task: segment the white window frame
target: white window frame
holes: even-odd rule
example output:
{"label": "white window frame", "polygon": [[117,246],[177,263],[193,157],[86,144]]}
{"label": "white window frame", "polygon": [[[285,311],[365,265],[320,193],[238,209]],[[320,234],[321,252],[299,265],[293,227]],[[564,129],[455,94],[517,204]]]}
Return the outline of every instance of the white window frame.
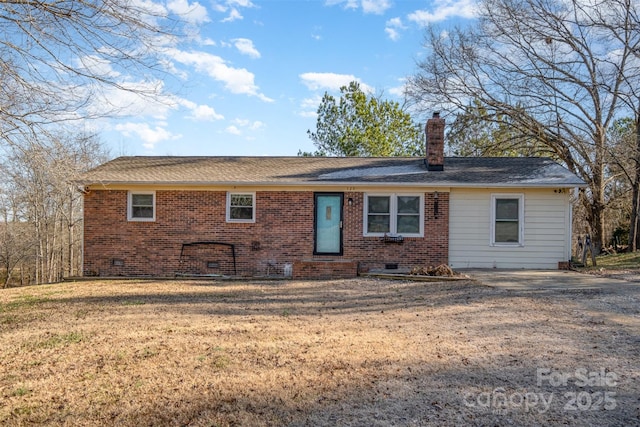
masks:
{"label": "white window frame", "polygon": [[[424,237],[424,221],[425,217],[424,212],[424,193],[365,193],[363,212],[363,236],[368,237],[381,237],[385,235],[401,235],[404,237]],[[397,233],[397,220],[398,214],[397,199],[404,196],[417,197],[419,198],[419,233]],[[372,232],[368,232],[368,197],[390,197],[390,230],[388,233]]]}
{"label": "white window frame", "polygon": [[[255,223],[256,213],[256,192],[234,191],[227,192],[226,205],[226,222],[235,223]],[[231,219],[231,201],[232,195],[250,195],[252,198],[252,219]]]}
{"label": "white window frame", "polygon": [[[523,193],[496,193],[491,195],[490,235],[490,246],[501,247],[524,247],[524,231],[525,198]],[[495,242],[496,222],[496,205],[498,199],[513,199],[518,200],[518,242]]]}
{"label": "white window frame", "polygon": [[[128,191],[127,213],[127,217],[128,221],[137,222],[154,222],[156,219],[156,195],[155,191]],[[141,217],[133,217],[133,195],[152,195],[152,204],[153,214],[151,218]]]}

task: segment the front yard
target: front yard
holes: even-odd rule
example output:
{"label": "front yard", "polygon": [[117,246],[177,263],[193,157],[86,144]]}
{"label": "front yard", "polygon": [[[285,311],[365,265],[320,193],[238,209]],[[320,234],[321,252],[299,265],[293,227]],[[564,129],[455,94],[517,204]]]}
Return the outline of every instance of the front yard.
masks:
{"label": "front yard", "polygon": [[519,293],[486,287],[471,281],[438,283],[361,279],[299,282],[293,281],[238,282],[190,281],[94,281],[0,290],[0,424],[5,425],[62,425],[291,426],[344,425],[372,426],[511,425],[636,425],[640,424],[640,293],[590,290]]}

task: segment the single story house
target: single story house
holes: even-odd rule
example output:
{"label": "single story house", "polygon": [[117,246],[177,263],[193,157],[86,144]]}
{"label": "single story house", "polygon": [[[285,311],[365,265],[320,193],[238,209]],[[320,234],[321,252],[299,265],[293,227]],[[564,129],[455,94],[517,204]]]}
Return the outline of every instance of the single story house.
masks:
{"label": "single story house", "polygon": [[84,275],[117,276],[229,275],[240,276],[284,275],[299,278],[354,277],[357,273],[388,268],[406,269],[447,264],[453,268],[505,268],[554,269],[571,258],[572,226],[571,192],[585,183],[564,167],[547,158],[474,158],[444,157],[444,120],[436,114],[427,123],[427,158],[243,157],[181,157],[177,156],[119,157],[86,173],[81,181],[84,194]]}

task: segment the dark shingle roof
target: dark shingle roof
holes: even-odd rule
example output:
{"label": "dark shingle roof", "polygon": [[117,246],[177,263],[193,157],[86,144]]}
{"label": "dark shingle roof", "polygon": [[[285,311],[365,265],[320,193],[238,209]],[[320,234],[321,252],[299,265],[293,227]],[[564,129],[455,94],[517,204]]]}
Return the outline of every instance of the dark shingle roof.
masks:
{"label": "dark shingle roof", "polygon": [[188,157],[166,156],[142,157],[118,157],[88,172],[79,180],[83,185],[100,184],[226,185],[333,185],[337,184],[418,185],[457,187],[484,187],[488,186],[515,187],[585,186],[584,182],[564,167],[547,158],[475,158],[452,157],[445,158],[444,171],[427,171],[422,158],[393,157],[379,158],[335,157]]}

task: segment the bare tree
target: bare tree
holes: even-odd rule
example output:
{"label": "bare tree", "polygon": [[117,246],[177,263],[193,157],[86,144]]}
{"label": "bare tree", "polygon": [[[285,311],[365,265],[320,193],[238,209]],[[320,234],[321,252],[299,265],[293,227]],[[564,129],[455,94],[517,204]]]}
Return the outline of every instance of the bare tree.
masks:
{"label": "bare tree", "polygon": [[601,246],[605,237],[605,207],[607,129],[619,115],[634,114],[631,101],[638,96],[630,89],[640,87],[637,50],[640,44],[639,5],[636,0],[605,0],[598,2],[547,0],[480,0],[478,26],[444,32],[431,27],[426,34],[427,58],[419,64],[419,72],[409,80],[408,95],[423,108],[445,109],[453,113],[461,111],[473,101],[477,101],[489,112],[488,119],[494,121],[504,116],[506,123],[526,140],[534,138],[589,185],[581,195],[594,243]]}
{"label": "bare tree", "polygon": [[[26,224],[18,220],[18,204],[14,198],[15,194],[11,189],[11,183],[3,180],[0,190],[0,212],[2,221],[0,223],[0,287],[7,287],[14,278],[14,273],[19,270],[23,279],[28,268],[25,268],[31,258],[33,245],[28,227]],[[21,280],[21,284],[25,283]]]}
{"label": "bare tree", "polygon": [[[638,186],[640,178],[640,170],[638,138],[637,119],[628,117],[617,120],[609,131],[608,161],[608,170],[610,174],[610,186],[607,190],[610,200],[616,192],[620,195],[619,208],[619,215],[626,218],[625,223],[621,228],[628,230],[628,243],[630,251],[636,251],[638,247],[638,194]],[[613,227],[620,227],[620,221],[616,221],[609,217],[608,226]]]}
{"label": "bare tree", "polygon": [[[13,269],[33,272],[33,281],[49,283],[79,270],[81,233],[79,229],[81,196],[70,182],[74,174],[105,158],[104,152],[95,136],[64,130],[69,123],[116,114],[122,106],[113,102],[115,91],[128,91],[129,98],[148,97],[156,101],[164,101],[166,81],[172,74],[166,55],[169,50],[194,34],[187,17],[174,12],[185,7],[172,2],[117,0],[77,0],[33,1],[0,0],[0,158],[0,189],[4,236],[0,260],[9,279]],[[17,267],[28,260],[28,266]],[[19,242],[30,242],[20,247]]]}
{"label": "bare tree", "polygon": [[640,104],[635,116],[635,149],[633,152],[633,166],[632,195],[630,219],[629,242],[629,250],[634,251],[640,249]]}
{"label": "bare tree", "polygon": [[[63,277],[77,274],[80,265],[81,241],[82,231],[78,225],[82,220],[81,206],[82,196],[73,181],[82,172],[106,160],[108,156],[95,135],[81,133],[77,134],[61,133],[55,138],[45,140],[27,141],[8,147],[5,161],[0,164],[0,171],[5,178],[3,188],[5,193],[10,195],[6,200],[11,200],[11,226],[8,230],[20,230],[24,233],[28,231],[28,237],[23,241],[30,241],[29,262],[27,269],[33,272],[33,283],[48,283],[58,281]],[[15,260],[20,253],[18,245],[13,245],[13,253],[7,249],[4,260]]]}
{"label": "bare tree", "polygon": [[[28,1],[0,0],[0,58],[0,141],[9,142],[31,137],[30,132],[42,133],[42,126],[73,120],[80,120],[97,115],[112,113],[116,107],[109,102],[108,91],[114,89],[129,91],[142,96],[159,96],[162,86],[157,73],[162,71],[162,48],[175,39],[182,27],[180,20],[159,3],[127,0],[84,0]],[[129,80],[128,76],[136,76],[136,81]],[[92,108],[100,103],[100,110]]]}

